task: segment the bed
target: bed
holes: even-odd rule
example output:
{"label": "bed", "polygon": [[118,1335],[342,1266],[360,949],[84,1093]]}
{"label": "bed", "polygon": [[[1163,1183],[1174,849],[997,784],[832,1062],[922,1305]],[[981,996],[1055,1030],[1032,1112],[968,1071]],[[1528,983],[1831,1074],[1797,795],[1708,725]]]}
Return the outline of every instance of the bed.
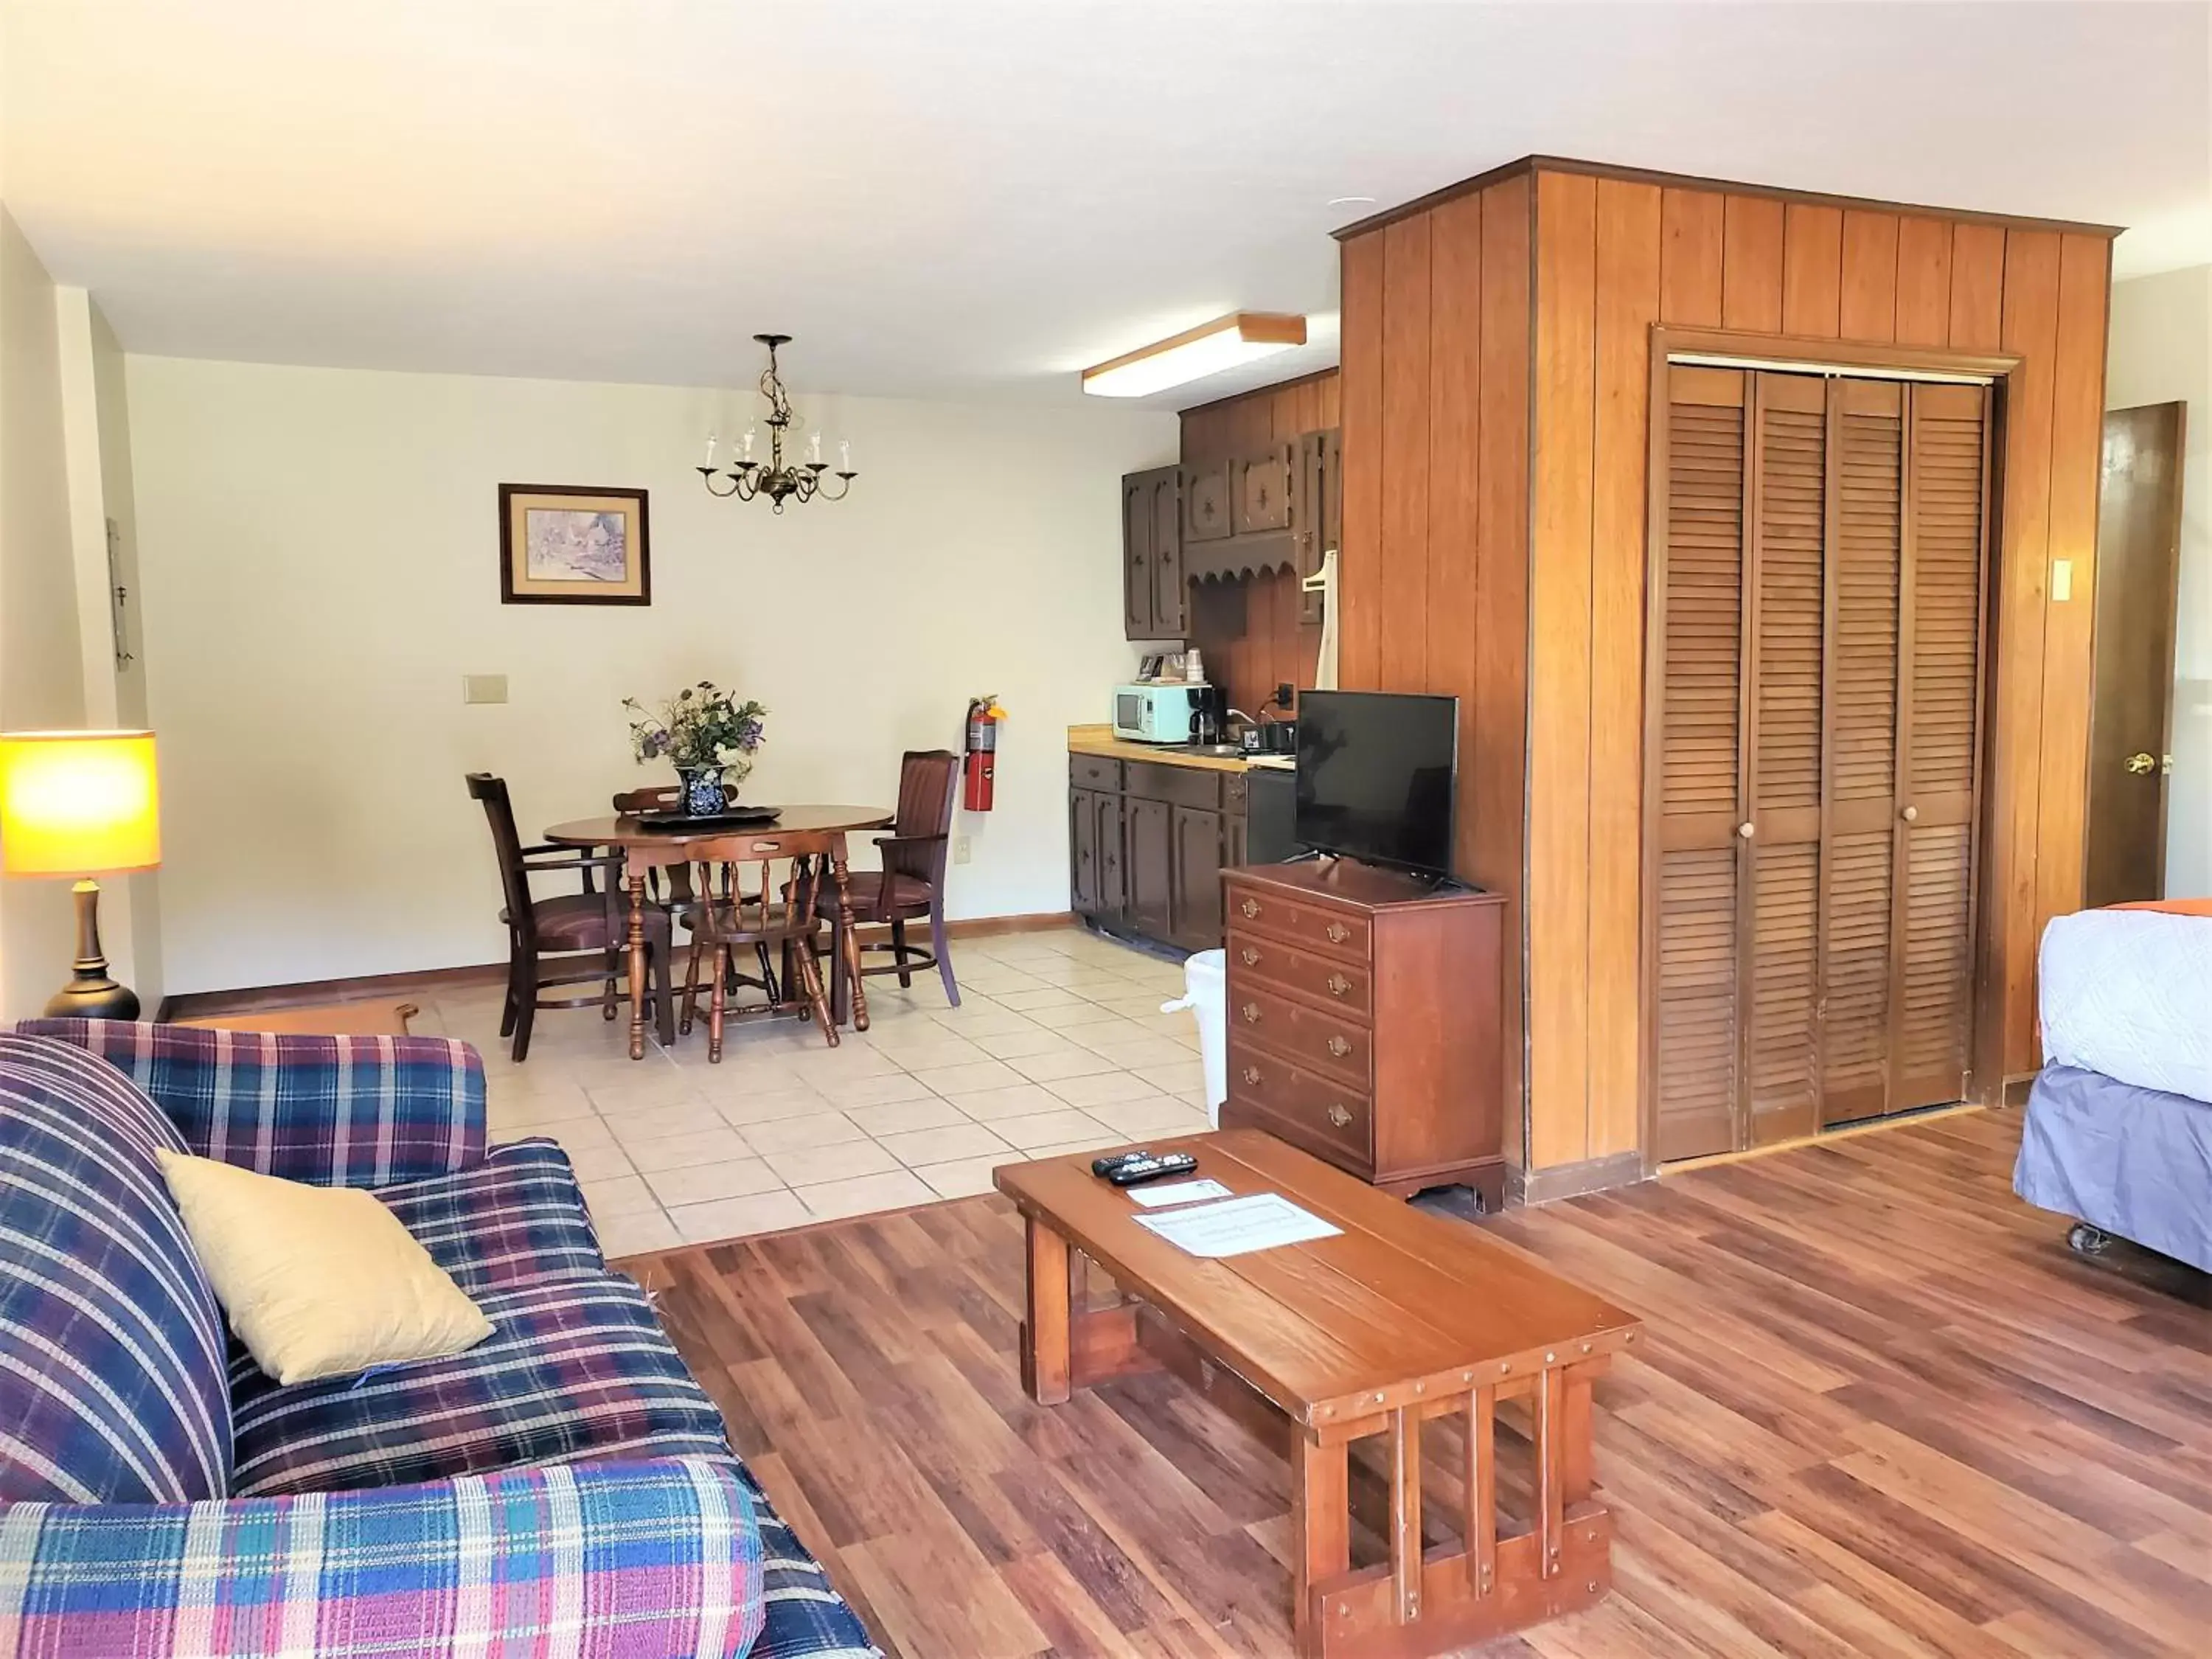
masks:
{"label": "bed", "polygon": [[2094,1255],[2115,1235],[2212,1273],[2212,901],[2179,901],[2091,910],[2054,919],[2045,930],[2039,952],[2039,1009],[2046,1062],[2030,1089],[2014,1180],[2015,1191],[2031,1204],[2075,1218],[2068,1240],[2075,1250]]}

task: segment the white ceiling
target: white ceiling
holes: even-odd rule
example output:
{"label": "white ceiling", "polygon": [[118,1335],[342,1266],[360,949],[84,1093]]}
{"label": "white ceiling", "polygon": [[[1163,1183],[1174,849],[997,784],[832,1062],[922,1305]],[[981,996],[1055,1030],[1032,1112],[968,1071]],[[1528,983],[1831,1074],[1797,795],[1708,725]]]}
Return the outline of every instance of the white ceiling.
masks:
{"label": "white ceiling", "polygon": [[58,280],[92,289],[130,350],[246,360],[706,385],[745,384],[758,370],[755,331],[792,332],[789,377],[805,388],[899,396],[1077,398],[1075,370],[1236,308],[1315,313],[1316,339],[1302,352],[1151,400],[1170,408],[1334,361],[1335,249],[1327,232],[1372,210],[1329,200],[1365,195],[1387,206],[1531,151],[1898,200],[2138,226],[2119,246],[2123,274],[2212,260],[2212,50],[2205,4],[1462,4],[1392,0],[1121,0],[1112,4],[973,0],[7,0],[0,54],[0,191]]}

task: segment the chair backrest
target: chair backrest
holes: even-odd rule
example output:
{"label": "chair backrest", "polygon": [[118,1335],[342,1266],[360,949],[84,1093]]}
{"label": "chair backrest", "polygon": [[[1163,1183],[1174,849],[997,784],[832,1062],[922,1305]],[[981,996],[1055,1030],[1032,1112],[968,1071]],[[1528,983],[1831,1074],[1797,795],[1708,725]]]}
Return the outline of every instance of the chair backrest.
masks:
{"label": "chair backrest", "polygon": [[494,842],[509,926],[519,937],[528,939],[533,931],[532,901],[521,845],[506,784],[501,777],[485,773],[473,773],[466,775],[469,793],[483,805]]}
{"label": "chair backrest", "polygon": [[[766,927],[769,905],[782,905],[782,933],[796,936],[814,931],[817,906],[827,878],[831,838],[826,832],[765,831],[733,834],[698,846],[696,879],[714,906],[733,906],[739,926],[750,928]],[[757,885],[747,885],[746,871],[757,872]],[[775,874],[778,864],[787,866],[781,880]]]}
{"label": "chair backrest", "polygon": [[[957,802],[960,757],[948,750],[908,751],[902,756],[894,834],[899,837],[947,836]],[[934,846],[887,848],[886,861],[896,872],[936,880],[941,878],[947,851],[942,838]]]}

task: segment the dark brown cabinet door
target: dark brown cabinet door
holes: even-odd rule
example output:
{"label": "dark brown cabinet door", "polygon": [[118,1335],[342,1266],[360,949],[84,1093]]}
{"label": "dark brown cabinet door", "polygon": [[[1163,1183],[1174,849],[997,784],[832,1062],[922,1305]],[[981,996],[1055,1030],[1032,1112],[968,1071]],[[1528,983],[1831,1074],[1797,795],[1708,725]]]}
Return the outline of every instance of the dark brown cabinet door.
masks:
{"label": "dark brown cabinet door", "polygon": [[1094,796],[1092,842],[1097,854],[1096,913],[1102,917],[1120,921],[1128,910],[1125,856],[1125,798],[1118,793],[1100,792]]}
{"label": "dark brown cabinet door", "polygon": [[1232,534],[1233,526],[1230,463],[1223,462],[1184,467],[1182,473],[1182,540],[1187,543],[1224,539]]}
{"label": "dark brown cabinet door", "polygon": [[1135,640],[1182,639],[1186,624],[1181,553],[1181,468],[1170,466],[1123,476],[1121,497],[1124,614],[1125,638]]}
{"label": "dark brown cabinet door", "polygon": [[1233,488],[1232,533],[1239,535],[1285,529],[1291,521],[1298,445],[1294,443],[1281,445],[1264,453],[1232,462],[1231,470]]}
{"label": "dark brown cabinet door", "polygon": [[1129,797],[1123,802],[1125,911],[1136,930],[1164,941],[1173,937],[1175,868],[1170,806],[1166,801]]}
{"label": "dark brown cabinet door", "polygon": [[1182,508],[1181,468],[1163,468],[1146,476],[1151,480],[1149,509],[1152,524],[1153,638],[1182,641],[1188,629],[1188,592],[1181,550]]}
{"label": "dark brown cabinet door", "polygon": [[1178,805],[1171,808],[1173,942],[1194,950],[1214,948],[1221,944],[1223,934],[1221,872],[1224,866],[1223,813]]}
{"label": "dark brown cabinet door", "polygon": [[1071,789],[1069,810],[1071,878],[1071,908],[1077,915],[1095,915],[1100,912],[1099,862],[1097,838],[1098,793],[1082,789]]}

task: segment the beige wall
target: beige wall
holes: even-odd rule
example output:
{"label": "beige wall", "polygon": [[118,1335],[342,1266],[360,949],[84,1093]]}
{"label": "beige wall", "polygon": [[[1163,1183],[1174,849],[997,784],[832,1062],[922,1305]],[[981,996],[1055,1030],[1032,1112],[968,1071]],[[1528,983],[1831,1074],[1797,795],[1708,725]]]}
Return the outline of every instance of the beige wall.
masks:
{"label": "beige wall", "polygon": [[[956,746],[966,696],[995,691],[1012,711],[1000,753],[997,811],[958,820],[974,858],[951,872],[956,916],[1066,909],[1065,726],[1104,717],[1108,688],[1135,666],[1120,626],[1118,475],[1174,458],[1175,416],[1112,410],[988,409],[795,395],[802,417],[850,436],[861,476],[849,501],[787,509],[708,499],[694,469],[710,426],[727,436],[758,412],[752,393],[269,367],[131,356],[127,368],[153,697],[167,790],[161,927],[171,994],[498,960],[504,949],[489,838],[462,775],[483,768],[507,776],[525,831],[604,808],[611,790],[666,778],[630,762],[621,697],[657,698],[707,676],[769,704],[769,740],[748,793],[761,799],[889,803],[902,748]],[[654,602],[649,609],[502,606],[498,600],[496,487],[502,481],[647,488]],[[463,706],[464,673],[507,674],[506,706]]]}
{"label": "beige wall", "polygon": [[[0,208],[0,730],[76,726],[83,721],[84,704],[65,461],[55,288],[43,265],[5,210]],[[42,878],[0,882],[0,1017],[12,1019],[34,1013],[68,976],[73,937],[67,884]]]}
{"label": "beige wall", "polygon": [[2112,289],[2111,341],[2106,403],[2109,410],[2179,400],[2188,404],[2172,737],[2173,770],[2169,784],[2166,891],[2173,897],[2212,895],[2212,265],[2197,267],[2117,283]]}

